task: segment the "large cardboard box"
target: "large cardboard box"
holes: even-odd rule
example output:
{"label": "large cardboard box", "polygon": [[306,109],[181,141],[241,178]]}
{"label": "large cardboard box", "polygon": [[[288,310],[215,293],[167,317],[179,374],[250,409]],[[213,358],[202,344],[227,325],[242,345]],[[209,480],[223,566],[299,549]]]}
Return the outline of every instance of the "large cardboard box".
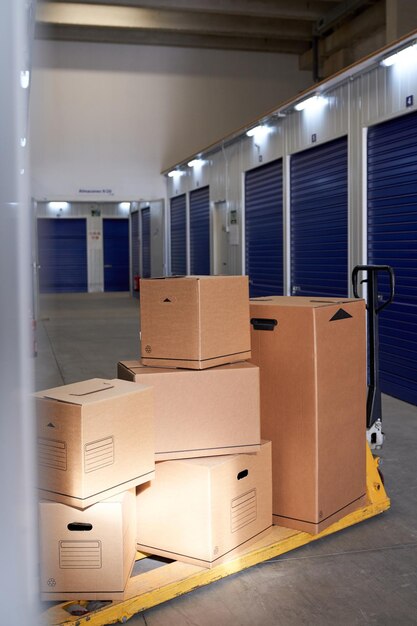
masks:
{"label": "large cardboard box", "polygon": [[96,504],[84,510],[80,510],[63,504],[50,501],[40,501],[39,506],[40,559],[40,577],[42,600],[89,599],[121,599],[134,563],[136,552],[135,542],[136,520],[135,490],[132,489]]}
{"label": "large cardboard box", "polygon": [[137,534],[138,548],[144,552],[159,555],[209,568],[231,557],[234,551],[250,540],[256,538],[272,525],[271,442],[263,442],[259,453],[168,461],[157,463],[155,480],[147,486],[137,488]]}
{"label": "large cardboard box", "polygon": [[115,379],[111,380],[93,379],[35,393],[37,417],[38,451],[38,485],[44,498],[82,508],[154,478],[153,390],[149,387]]}
{"label": "large cardboard box", "polygon": [[146,279],[141,281],[141,352],[142,364],[160,367],[180,367],[194,369],[204,369],[231,362],[244,361],[250,357],[249,307],[248,282],[247,276],[189,276],[157,279]]}
{"label": "large cardboard box", "polygon": [[365,481],[366,401],[366,330],[365,303],[361,300],[326,298],[288,297],[283,296],[254,299],[250,303],[251,316],[252,362],[260,366],[261,414],[261,436],[272,440],[273,452],[273,505],[274,523],[313,533],[319,532],[351,511],[361,506],[366,489]]}
{"label": "large cardboard box", "polygon": [[220,366],[201,371],[182,369],[166,369],[142,366],[139,361],[127,361],[118,363],[118,377],[143,384],[151,385],[154,389],[155,457],[157,461],[170,459],[220,455],[258,451],[260,444],[259,368],[251,363],[244,362]]}

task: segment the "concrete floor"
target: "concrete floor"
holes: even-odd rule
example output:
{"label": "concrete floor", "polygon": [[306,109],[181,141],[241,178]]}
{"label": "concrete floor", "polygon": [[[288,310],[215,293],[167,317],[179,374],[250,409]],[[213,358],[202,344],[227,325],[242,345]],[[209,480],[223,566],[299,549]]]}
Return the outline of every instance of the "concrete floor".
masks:
{"label": "concrete floor", "polygon": [[[130,619],[128,624],[154,626],[296,626],[305,624],[311,626],[343,626],[377,624],[383,626],[417,624],[417,408],[390,397],[383,397],[384,429],[387,439],[381,454],[386,487],[393,508],[379,516],[331,536],[144,612]],[[116,365],[119,360],[137,358],[139,351],[138,327],[139,321],[138,301],[125,294],[66,294],[41,297],[41,317],[38,323],[38,356],[36,360],[36,389],[42,389],[97,376],[107,378],[116,376]]]}

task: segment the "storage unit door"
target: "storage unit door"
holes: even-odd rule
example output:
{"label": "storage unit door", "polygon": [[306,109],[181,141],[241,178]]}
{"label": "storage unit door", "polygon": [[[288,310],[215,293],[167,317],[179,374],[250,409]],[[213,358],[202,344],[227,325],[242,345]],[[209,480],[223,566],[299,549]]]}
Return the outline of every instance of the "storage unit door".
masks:
{"label": "storage unit door", "polygon": [[105,218],[103,221],[103,248],[104,270],[104,291],[109,291],[113,292],[120,291],[129,291],[129,219]]}
{"label": "storage unit door", "polygon": [[255,297],[267,295],[283,295],[283,200],[282,177],[282,160],[280,159],[248,171],[245,175],[245,253],[246,273],[249,277],[250,296]]}
{"label": "storage unit door", "polygon": [[57,219],[41,218],[37,221],[38,239],[39,287],[40,293],[86,292],[88,287],[86,219],[67,219],[61,218]]}
{"label": "storage unit door", "polygon": [[209,193],[209,187],[207,186],[190,192],[190,273],[196,275],[210,275],[210,216]]}
{"label": "storage unit door", "polygon": [[150,210],[150,206],[141,210],[141,221],[142,219],[141,228],[142,254],[142,278],[149,278],[151,275],[151,239]]}
{"label": "storage unit door", "polygon": [[[396,292],[394,302],[379,314],[380,344],[380,374],[382,391],[406,401],[417,405],[417,114],[413,113],[378,125],[368,129],[368,263],[389,265],[393,267],[396,275]],[[388,283],[385,277],[380,282],[380,295],[386,299]]]}
{"label": "storage unit door", "polygon": [[348,149],[347,138],[344,137],[298,153],[292,156],[290,169],[291,183],[291,200],[290,204],[291,218],[291,295],[301,295],[347,297],[350,278],[348,274]]}
{"label": "storage unit door", "polygon": [[135,284],[134,277],[140,275],[139,258],[139,211],[131,212],[131,283],[133,287],[133,295],[138,298],[139,294],[139,290],[135,290]]}
{"label": "storage unit door", "polygon": [[170,207],[170,229],[171,251],[171,275],[184,275],[187,273],[186,258],[186,197],[183,193],[182,195],[171,198]]}

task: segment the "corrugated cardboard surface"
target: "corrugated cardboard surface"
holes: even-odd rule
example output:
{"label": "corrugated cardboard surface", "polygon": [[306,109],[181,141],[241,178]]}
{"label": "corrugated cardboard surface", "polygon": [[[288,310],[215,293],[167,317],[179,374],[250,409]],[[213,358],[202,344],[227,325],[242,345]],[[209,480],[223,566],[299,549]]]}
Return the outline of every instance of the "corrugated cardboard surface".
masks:
{"label": "corrugated cardboard surface", "polygon": [[242,361],[250,357],[250,347],[248,289],[248,280],[246,276],[190,276],[184,277],[157,279],[144,279],[141,283],[141,358],[144,365],[168,367],[187,367],[193,369],[203,369],[224,363]]}
{"label": "corrugated cardboard surface", "polygon": [[[82,593],[85,599],[107,598],[106,593],[110,594],[123,592],[131,572],[136,552],[135,542],[136,518],[135,490],[130,490],[81,511],[60,503],[45,501],[39,503],[40,557],[40,579],[42,599],[52,600],[75,599],[78,593]],[[91,525],[91,530],[71,530],[67,527],[76,524]]]}
{"label": "corrugated cardboard surface", "polygon": [[148,386],[139,385],[116,379],[110,380],[95,379],[35,393],[36,400],[39,460],[38,484],[43,497],[81,508],[89,506],[114,494],[151,479],[154,475],[153,390]]}
{"label": "corrugated cardboard surface", "polygon": [[151,484],[137,488],[137,511],[138,519],[137,534],[138,548],[148,553],[160,555],[206,567],[212,567],[233,550],[270,527],[272,520],[271,497],[271,442],[263,442],[259,453],[207,458],[168,461],[157,463],[155,480]]}
{"label": "corrugated cardboard surface", "polygon": [[261,382],[261,435],[273,442],[273,504],[274,522],[310,532],[319,532],[347,513],[346,507],[359,500],[365,494],[366,350],[365,305],[362,300],[323,298],[283,297],[264,298],[251,300],[251,318],[275,319],[277,324],[272,331],[252,330],[252,362],[260,366]]}
{"label": "corrugated cardboard surface", "polygon": [[157,461],[170,459],[231,454],[239,452],[255,452],[260,448],[259,368],[246,362],[227,365],[200,371],[181,369],[166,369],[142,366],[138,360],[118,363],[118,377],[147,385],[152,385],[154,389],[155,447]]}

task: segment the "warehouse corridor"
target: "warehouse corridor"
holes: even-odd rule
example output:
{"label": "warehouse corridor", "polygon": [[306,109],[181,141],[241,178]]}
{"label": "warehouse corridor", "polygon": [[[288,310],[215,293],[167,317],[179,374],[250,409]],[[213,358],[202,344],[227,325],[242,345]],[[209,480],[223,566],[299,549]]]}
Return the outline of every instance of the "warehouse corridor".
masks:
{"label": "warehouse corridor", "polygon": [[[383,402],[385,445],[381,454],[386,488],[391,500],[391,509],[377,517],[299,549],[156,607],[132,618],[128,623],[152,626],[243,626],[264,625],[297,626],[305,623],[310,626],[415,624],[417,620],[417,488],[417,408],[385,395]],[[35,360],[36,386],[37,390],[94,377],[115,377],[117,361],[139,358],[139,303],[127,293],[46,295],[41,297],[38,331],[38,355]],[[141,562],[142,568],[159,566],[155,559],[152,563]],[[335,432],[335,437],[343,437],[343,433]]]}

